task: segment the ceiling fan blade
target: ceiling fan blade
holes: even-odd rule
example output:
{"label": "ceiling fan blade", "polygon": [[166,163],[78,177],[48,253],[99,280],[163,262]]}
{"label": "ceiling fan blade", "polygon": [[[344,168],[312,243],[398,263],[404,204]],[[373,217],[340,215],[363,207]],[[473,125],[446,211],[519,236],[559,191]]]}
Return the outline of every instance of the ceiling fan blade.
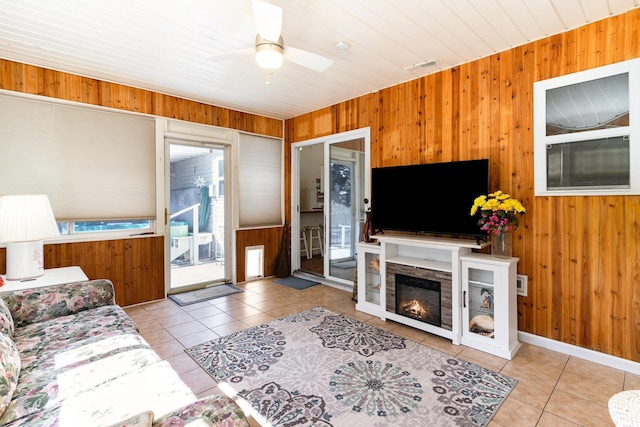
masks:
{"label": "ceiling fan blade", "polygon": [[297,64],[314,70],[320,72],[324,71],[333,64],[333,60],[320,55],[303,50],[287,46],[285,46],[284,58]]}
{"label": "ceiling fan blade", "polygon": [[226,52],[206,57],[205,59],[209,61],[214,61],[219,62],[240,57],[240,56],[254,54],[256,49],[253,47],[248,48]]}
{"label": "ceiling fan blade", "polygon": [[260,0],[252,0],[253,6],[253,12],[256,25],[259,35],[265,40],[273,42],[277,42],[280,36],[283,17],[282,8]]}

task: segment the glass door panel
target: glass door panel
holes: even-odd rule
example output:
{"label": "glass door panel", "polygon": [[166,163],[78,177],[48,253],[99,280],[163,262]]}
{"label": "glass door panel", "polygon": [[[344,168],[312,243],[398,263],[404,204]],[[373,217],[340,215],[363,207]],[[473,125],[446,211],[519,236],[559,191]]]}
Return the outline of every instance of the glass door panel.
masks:
{"label": "glass door panel", "polygon": [[364,223],[364,198],[363,194],[364,182],[364,138],[330,144],[329,149],[329,181],[325,193],[328,198],[324,206],[328,209],[328,223],[326,229],[327,253],[328,275],[333,278],[348,281],[354,281],[356,264],[355,243],[360,240],[362,223]]}
{"label": "glass door panel", "polygon": [[494,272],[489,270],[482,270],[473,268],[469,268],[468,289],[468,318],[469,320],[468,331],[490,338],[494,338],[494,313],[495,309],[494,304]]}
{"label": "glass door panel", "polygon": [[170,159],[170,234],[169,238],[170,250],[170,292],[176,292],[200,287],[216,282],[223,282],[229,279],[225,263],[226,210],[224,205],[225,147],[208,147],[184,145],[168,139]]}
{"label": "glass door panel", "polygon": [[298,156],[299,162],[299,233],[299,249],[298,253],[300,270],[307,273],[324,276],[324,243],[323,239],[324,221],[324,188],[323,184],[324,144],[320,143],[300,148]]}

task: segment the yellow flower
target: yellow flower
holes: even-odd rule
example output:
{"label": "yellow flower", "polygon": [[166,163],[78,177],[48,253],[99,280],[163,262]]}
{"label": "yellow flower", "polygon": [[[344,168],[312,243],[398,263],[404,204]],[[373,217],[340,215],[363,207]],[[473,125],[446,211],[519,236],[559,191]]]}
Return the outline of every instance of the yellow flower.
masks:
{"label": "yellow flower", "polygon": [[474,200],[474,203],[471,209],[470,215],[472,216],[476,214],[477,210],[482,207],[487,197],[483,195],[478,197]]}
{"label": "yellow flower", "polygon": [[498,189],[496,192],[480,196],[475,199],[469,215],[474,216],[479,212],[483,214],[478,220],[478,224],[481,228],[489,233],[504,232],[517,229],[519,222],[517,216],[519,214],[525,214],[526,210],[519,200],[514,199],[508,194]]}

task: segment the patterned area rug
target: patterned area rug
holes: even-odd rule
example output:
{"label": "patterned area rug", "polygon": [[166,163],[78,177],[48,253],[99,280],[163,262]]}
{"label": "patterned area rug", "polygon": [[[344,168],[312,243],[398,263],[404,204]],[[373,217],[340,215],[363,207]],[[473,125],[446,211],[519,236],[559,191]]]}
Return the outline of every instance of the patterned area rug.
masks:
{"label": "patterned area rug", "polygon": [[219,383],[227,383],[259,413],[275,426],[373,426],[486,426],[501,404],[516,384],[515,380],[435,350],[422,346],[391,333],[319,307],[314,308],[184,350]]}

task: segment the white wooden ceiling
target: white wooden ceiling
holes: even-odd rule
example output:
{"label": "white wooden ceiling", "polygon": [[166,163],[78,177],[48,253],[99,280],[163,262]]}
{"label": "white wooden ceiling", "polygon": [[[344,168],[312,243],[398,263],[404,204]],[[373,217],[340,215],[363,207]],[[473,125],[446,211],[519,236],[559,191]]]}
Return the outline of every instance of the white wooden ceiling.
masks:
{"label": "white wooden ceiling", "polygon": [[[256,31],[250,0],[0,0],[0,57],[11,60],[151,90],[211,104],[281,119],[289,118],[466,62],[639,7],[640,0],[266,0],[283,8],[283,45],[304,49],[333,59],[334,63],[328,70],[318,73],[288,61],[271,75],[258,67],[252,54],[230,56],[224,60],[211,60],[212,56],[254,46]],[[437,65],[411,72],[405,67],[435,59]],[[335,46],[340,40],[352,45],[347,51]]]}

